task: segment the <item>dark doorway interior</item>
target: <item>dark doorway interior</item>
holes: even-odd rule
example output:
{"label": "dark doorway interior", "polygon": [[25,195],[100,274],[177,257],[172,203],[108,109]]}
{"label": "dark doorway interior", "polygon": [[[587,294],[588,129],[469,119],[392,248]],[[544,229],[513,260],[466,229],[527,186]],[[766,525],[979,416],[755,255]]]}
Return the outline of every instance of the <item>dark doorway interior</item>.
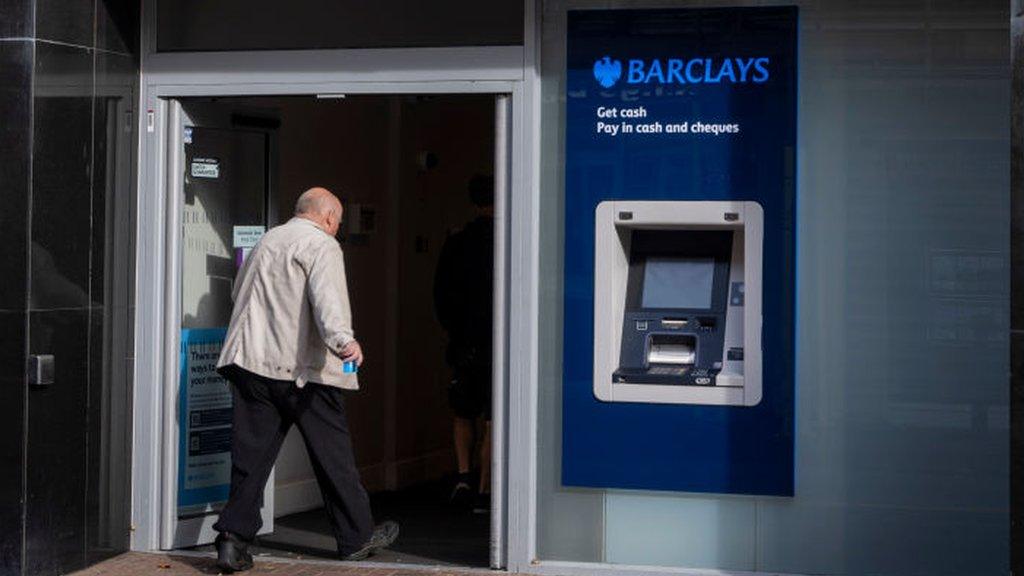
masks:
{"label": "dark doorway interior", "polygon": [[[272,127],[269,179],[268,225],[273,226],[290,219],[295,199],[308,187],[325,186],[340,196],[346,208],[339,238],[344,250],[356,334],[367,356],[360,373],[361,390],[346,395],[348,417],[362,480],[371,496],[375,518],[398,520],[402,534],[392,549],[371,559],[376,562],[479,567],[489,566],[490,515],[452,506],[450,499],[457,466],[453,444],[453,414],[448,395],[452,372],[446,361],[448,336],[437,318],[433,288],[441,250],[449,236],[481,215],[468,190],[473,177],[494,174],[494,97],[490,95],[370,96],[335,97],[302,97],[189,99],[182,104],[192,118],[202,118],[205,124],[231,126],[240,121]],[[275,531],[258,539],[258,555],[335,557],[335,544],[301,437],[293,430],[278,457],[274,481]]]}

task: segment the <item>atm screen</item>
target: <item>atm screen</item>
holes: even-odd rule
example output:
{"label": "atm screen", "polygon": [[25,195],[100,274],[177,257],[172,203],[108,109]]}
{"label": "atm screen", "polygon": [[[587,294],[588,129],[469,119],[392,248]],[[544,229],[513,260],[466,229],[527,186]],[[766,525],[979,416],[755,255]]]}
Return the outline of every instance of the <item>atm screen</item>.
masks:
{"label": "atm screen", "polygon": [[645,263],[641,301],[642,308],[699,309],[711,309],[712,298],[715,262],[712,258],[670,257],[648,256]]}

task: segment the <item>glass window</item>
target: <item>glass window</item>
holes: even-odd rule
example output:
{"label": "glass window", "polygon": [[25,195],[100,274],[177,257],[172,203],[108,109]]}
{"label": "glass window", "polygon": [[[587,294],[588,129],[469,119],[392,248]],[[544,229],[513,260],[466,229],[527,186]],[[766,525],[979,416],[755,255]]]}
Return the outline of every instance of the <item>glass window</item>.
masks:
{"label": "glass window", "polygon": [[460,46],[518,45],[523,43],[523,2],[516,0],[477,2],[466,0],[447,0],[443,2],[421,2],[417,0],[387,0],[375,3],[325,0],[291,0],[287,2],[268,0],[220,0],[213,2],[198,0],[159,0],[157,8],[157,51],[209,51]]}
{"label": "glass window", "polygon": [[[563,292],[565,226],[564,175],[566,24],[568,9],[678,6],[670,2],[545,0],[542,12],[541,274],[538,463],[537,548],[540,559],[746,571],[839,575],[1004,574],[1009,571],[1009,343],[1009,62],[1006,2],[800,2],[797,180],[798,250],[795,497],[763,497],[573,488],[561,484]],[[594,181],[631,180],[630,168],[612,161],[591,167]],[[673,168],[649,165],[641,175],[656,181]],[[701,2],[701,6],[726,6],[735,3]]]}

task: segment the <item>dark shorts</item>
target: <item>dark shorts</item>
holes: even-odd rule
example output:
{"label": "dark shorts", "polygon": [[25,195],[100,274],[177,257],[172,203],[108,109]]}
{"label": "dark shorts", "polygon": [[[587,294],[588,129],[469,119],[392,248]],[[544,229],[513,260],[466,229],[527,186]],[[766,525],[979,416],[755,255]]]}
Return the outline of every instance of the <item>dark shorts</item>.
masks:
{"label": "dark shorts", "polygon": [[492,413],[492,394],[491,371],[489,367],[483,367],[473,370],[457,370],[449,386],[449,404],[457,418],[474,419],[481,416],[487,421],[491,421]]}

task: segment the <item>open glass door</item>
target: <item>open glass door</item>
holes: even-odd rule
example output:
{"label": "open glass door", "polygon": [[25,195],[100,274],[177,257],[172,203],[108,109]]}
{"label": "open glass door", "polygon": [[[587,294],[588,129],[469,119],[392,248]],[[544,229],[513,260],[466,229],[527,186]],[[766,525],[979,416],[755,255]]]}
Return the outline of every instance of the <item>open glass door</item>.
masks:
{"label": "open glass door", "polygon": [[490,566],[494,569],[504,569],[507,562],[507,520],[508,388],[508,331],[509,241],[511,174],[511,97],[507,95],[498,95],[495,100],[495,148],[494,169],[495,207],[493,317],[492,427],[491,492],[492,496],[490,548]]}
{"label": "open glass door", "polygon": [[[176,354],[167,353],[165,387],[165,444],[162,547],[167,549],[207,544],[216,538],[212,526],[228,496],[231,472],[232,399],[228,384],[215,369],[232,311],[231,289],[235,275],[249,250],[267,229],[270,190],[270,135],[267,131],[220,126],[178,101],[171,102],[168,152],[169,229],[168,247],[171,264],[167,308],[168,340],[177,343]],[[262,534],[273,530],[273,472],[264,494]]]}

